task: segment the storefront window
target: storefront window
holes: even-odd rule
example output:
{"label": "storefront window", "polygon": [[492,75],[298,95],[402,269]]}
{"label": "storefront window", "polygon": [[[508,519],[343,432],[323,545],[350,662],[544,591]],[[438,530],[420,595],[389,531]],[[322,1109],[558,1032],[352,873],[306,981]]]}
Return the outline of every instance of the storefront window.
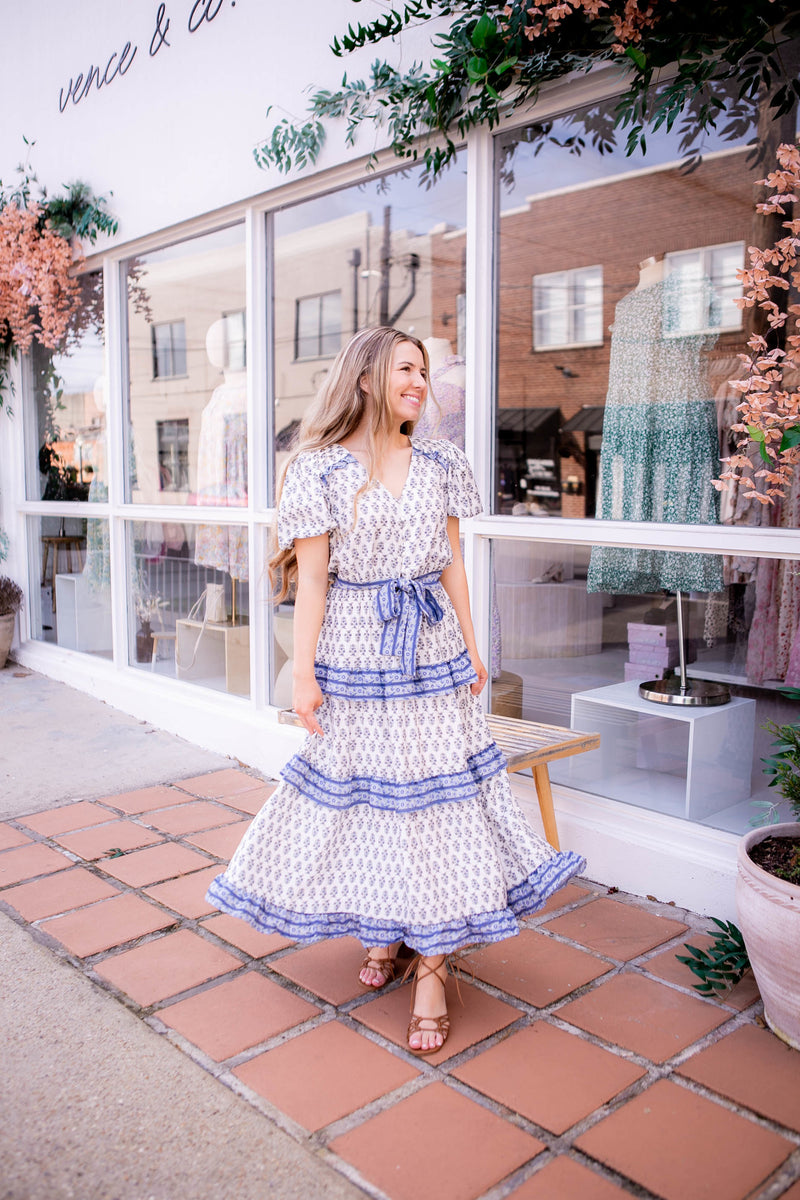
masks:
{"label": "storefront window", "polygon": [[26,469],[28,498],[55,502],[81,500],[105,502],[107,497],[105,422],[106,396],[103,314],[103,272],[95,271],[81,277],[81,301],[68,346],[64,353],[55,353],[34,342],[30,355],[33,403],[26,411]]}
{"label": "storefront window", "polygon": [[112,658],[110,566],[108,521],[93,518],[48,516],[28,518],[31,550],[31,595],[38,598],[31,611],[32,632],[35,639],[70,649]]}
{"label": "storefront window", "polygon": [[[430,189],[421,188],[419,170],[402,171],[278,211],[275,224],[275,445],[277,477],[296,443],[300,422],[342,345],[360,328],[390,324],[424,341],[431,359],[431,389],[427,409],[415,431],[421,435],[447,437],[464,447],[464,363],[460,335],[465,293],[465,240],[466,194],[463,158]],[[273,658],[271,701],[282,709],[291,706],[293,603],[291,596],[272,612]]]}
{"label": "storefront window", "polygon": [[244,226],[237,226],[166,248],[128,263],[128,399],[129,433],[127,495],[133,503],[238,506],[247,504],[246,357],[244,335],[245,291],[245,251]]}
{"label": "storefront window", "polygon": [[274,222],[274,348],[276,476],[296,441],[300,420],[322,383],[339,349],[359,328],[391,324],[425,341],[431,357],[433,395],[441,404],[431,403],[418,431],[424,434],[441,425],[441,435],[464,441],[463,364],[459,330],[465,291],[465,232],[466,210],[465,163],[463,157],[430,189],[421,188],[419,169],[401,171],[277,211]]}
{"label": "storefront window", "polygon": [[730,496],[721,504],[711,481],[721,473],[720,457],[731,453],[739,394],[729,383],[744,371],[739,357],[759,315],[737,307],[747,246],[764,244],[763,218],[756,212],[757,182],[766,171],[753,160],[750,129],[734,142],[711,136],[701,161],[690,168],[683,163],[678,132],[648,135],[648,155],[626,156],[624,142],[603,154],[589,144],[575,155],[555,143],[576,130],[567,116],[547,130],[533,126],[502,135],[496,143],[499,184],[497,366],[493,511],[502,514],[700,524],[778,523],[776,509],[749,506]]}
{"label": "storefront window", "polygon": [[[671,551],[589,547],[537,541],[494,540],[492,546],[493,626],[491,708],[497,713],[601,734],[601,749],[550,765],[552,779],[588,792],[740,833],[758,813],[751,801],[777,799],[767,789],[761,761],[774,736],[763,729],[764,723],[796,721],[798,705],[781,694],[781,688],[800,686],[800,636],[796,627],[800,601],[800,562],[742,556],[714,556]],[[732,698],[726,705],[690,707],[658,703],[640,698],[638,684],[671,675],[679,666],[677,598],[659,584],[662,578],[688,577],[717,574],[717,587],[683,593],[684,644],[688,678],[728,684]],[[596,556],[613,555],[623,585],[595,588],[592,579]]]}
{"label": "storefront window", "polygon": [[132,522],[128,527],[130,663],[152,672],[241,696],[250,695],[248,541],[246,528],[236,525],[208,525],[177,522]]}

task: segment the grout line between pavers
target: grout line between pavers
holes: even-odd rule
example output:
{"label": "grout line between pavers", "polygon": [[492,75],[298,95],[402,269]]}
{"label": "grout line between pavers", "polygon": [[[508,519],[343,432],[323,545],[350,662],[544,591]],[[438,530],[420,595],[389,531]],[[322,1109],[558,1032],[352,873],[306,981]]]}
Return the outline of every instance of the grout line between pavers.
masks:
{"label": "grout line between pavers", "polygon": [[778,1169],[766,1183],[760,1191],[752,1193],[748,1200],[776,1200],[793,1186],[800,1181],[800,1151],[795,1151]]}
{"label": "grout line between pavers", "polygon": [[704,1084],[676,1073],[671,1078],[672,1082],[690,1092],[714,1102],[731,1112],[766,1130],[774,1133],[793,1143],[796,1149],[800,1149],[800,1131],[783,1125],[778,1121],[752,1109]]}

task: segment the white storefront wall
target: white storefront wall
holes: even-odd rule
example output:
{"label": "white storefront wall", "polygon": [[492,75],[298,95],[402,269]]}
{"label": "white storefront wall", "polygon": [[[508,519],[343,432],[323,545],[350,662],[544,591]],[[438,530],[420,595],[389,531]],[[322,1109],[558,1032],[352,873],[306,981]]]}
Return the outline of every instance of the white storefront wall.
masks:
{"label": "white storefront wall", "polygon": [[[109,199],[120,229],[89,261],[105,270],[109,502],[60,506],[58,510],[109,520],[112,590],[119,601],[112,612],[114,652],[111,662],[31,639],[30,601],[20,615],[19,661],[174,733],[275,775],[301,739],[296,730],[279,725],[269,701],[269,613],[262,585],[250,603],[251,697],[245,701],[129,667],[125,564],[125,517],[159,522],[182,518],[180,507],[125,504],[123,485],[124,320],[120,261],[243,218],[247,242],[248,425],[251,449],[248,509],[210,509],[214,523],[244,525],[250,538],[249,579],[265,579],[264,532],[272,518],[268,472],[252,468],[270,443],[269,281],[269,209],[361,179],[371,134],[349,149],[335,130],[315,171],[289,179],[257,169],[250,152],[269,127],[264,114],[302,116],[307,85],[336,86],[344,67],[327,51],[327,43],[354,15],[348,0],[307,0],[302,8],[243,0],[127,5],[84,0],[76,8],[39,0],[5,17],[3,90],[6,119],[0,128],[0,177],[7,182],[24,151],[22,135],[35,142],[31,163],[49,190],[78,177]],[[736,836],[558,786],[555,791],[562,843],[586,854],[591,879],[717,915],[732,917]],[[484,654],[488,656],[490,539],[511,538],[591,545],[624,545],[800,558],[799,533],[726,527],[654,526],[612,522],[486,516],[462,523],[474,612]],[[495,189],[492,135],[480,130],[468,138],[466,326],[467,450],[484,497],[491,491],[494,354]],[[0,523],[11,533],[12,555],[5,568],[34,592],[39,568],[29,534],[30,518],[53,513],[51,504],[25,499],[23,372],[18,372],[14,419],[0,418]],[[536,113],[543,116],[613,92],[616,80],[608,73],[551,87]],[[431,26],[404,38],[394,51],[405,64],[426,52]],[[531,781],[516,776],[514,787],[535,824],[539,815]],[[92,66],[110,79],[77,102]],[[345,63],[351,76],[366,66],[370,54]],[[362,4],[355,13],[362,21],[383,6]],[[121,60],[127,69],[112,77]]]}

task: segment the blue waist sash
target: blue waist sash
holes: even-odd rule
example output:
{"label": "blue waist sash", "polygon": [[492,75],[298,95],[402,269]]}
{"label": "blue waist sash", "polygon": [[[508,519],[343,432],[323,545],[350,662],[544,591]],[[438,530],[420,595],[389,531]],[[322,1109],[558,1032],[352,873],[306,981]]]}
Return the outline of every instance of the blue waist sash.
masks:
{"label": "blue waist sash", "polygon": [[416,673],[417,644],[423,616],[431,625],[442,621],[444,613],[430,586],[439,580],[441,572],[432,572],[415,578],[398,578],[361,583],[348,581],[337,576],[333,577],[333,586],[355,589],[377,589],[375,604],[377,615],[384,624],[380,644],[380,653],[400,657],[403,674],[411,676]]}

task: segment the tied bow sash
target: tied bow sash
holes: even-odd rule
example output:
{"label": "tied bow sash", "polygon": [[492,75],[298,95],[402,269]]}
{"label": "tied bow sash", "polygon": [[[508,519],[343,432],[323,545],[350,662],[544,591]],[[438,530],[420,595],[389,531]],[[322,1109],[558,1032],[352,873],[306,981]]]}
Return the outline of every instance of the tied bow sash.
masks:
{"label": "tied bow sash", "polygon": [[438,580],[439,573],[435,572],[415,578],[400,578],[364,583],[355,583],[338,578],[334,581],[339,586],[363,588],[368,587],[377,588],[375,604],[378,617],[384,624],[380,644],[380,653],[400,657],[403,674],[413,676],[416,672],[416,662],[418,638],[423,617],[431,624],[438,624],[445,613],[429,586]]}

